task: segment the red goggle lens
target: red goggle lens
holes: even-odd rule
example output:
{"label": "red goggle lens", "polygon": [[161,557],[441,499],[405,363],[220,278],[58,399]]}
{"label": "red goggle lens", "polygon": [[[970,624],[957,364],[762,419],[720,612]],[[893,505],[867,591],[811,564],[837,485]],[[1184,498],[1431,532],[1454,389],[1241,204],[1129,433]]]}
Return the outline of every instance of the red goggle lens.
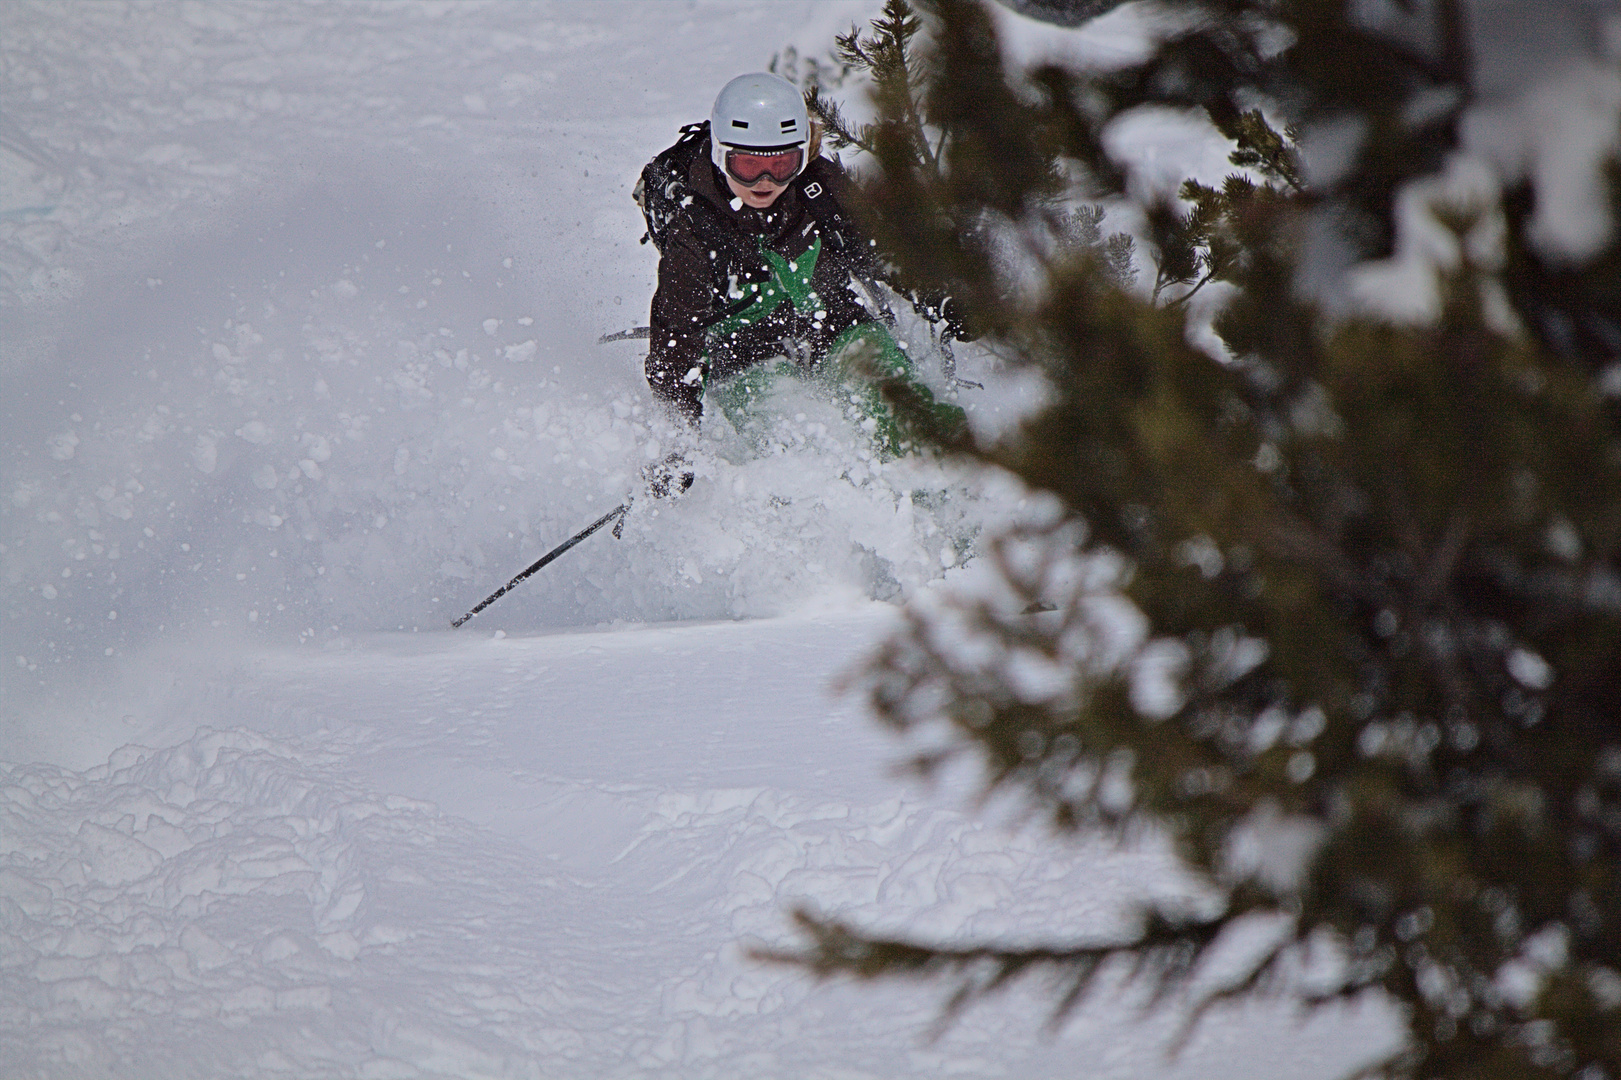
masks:
{"label": "red goggle lens", "polygon": [[778,185],[786,185],[799,173],[803,158],[803,148],[796,147],[785,151],[763,154],[729,149],[725,155],[726,171],[743,186],[752,186],[765,176]]}

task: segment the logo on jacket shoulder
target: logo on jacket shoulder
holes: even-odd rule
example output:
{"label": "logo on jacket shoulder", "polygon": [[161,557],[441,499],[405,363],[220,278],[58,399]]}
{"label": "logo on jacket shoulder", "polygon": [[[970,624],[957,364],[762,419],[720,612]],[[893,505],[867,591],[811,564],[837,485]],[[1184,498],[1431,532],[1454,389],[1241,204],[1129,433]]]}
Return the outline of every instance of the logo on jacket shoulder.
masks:
{"label": "logo on jacket shoulder", "polygon": [[807,198],[812,199],[816,198],[823,193],[823,189],[819,182],[814,181],[804,187],[804,193]]}

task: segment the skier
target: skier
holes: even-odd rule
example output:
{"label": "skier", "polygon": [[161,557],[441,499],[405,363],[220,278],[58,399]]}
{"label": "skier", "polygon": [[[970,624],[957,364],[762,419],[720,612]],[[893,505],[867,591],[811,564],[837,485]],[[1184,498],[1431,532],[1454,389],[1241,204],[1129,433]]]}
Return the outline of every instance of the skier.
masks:
{"label": "skier", "polygon": [[[673,416],[695,429],[703,413],[705,390],[734,420],[778,373],[812,373],[835,381],[850,379],[850,388],[874,422],[868,424],[882,454],[896,456],[907,442],[879,393],[855,370],[863,367],[906,380],[949,430],[965,422],[960,408],[936,402],[885,325],[889,314],[871,283],[880,271],[869,240],[861,236],[847,212],[850,182],[837,161],[821,156],[802,94],[793,84],[771,73],[753,73],[734,78],[719,92],[708,123],[684,127],[681,140],[648,163],[634,192],[661,260],[650,315],[650,348],[645,371],[655,396]],[[648,478],[654,495],[678,493],[692,484],[692,473],[678,453],[650,468]],[[913,300],[914,306],[953,337],[967,337],[950,299]],[[854,289],[865,285],[871,307],[861,304]]]}

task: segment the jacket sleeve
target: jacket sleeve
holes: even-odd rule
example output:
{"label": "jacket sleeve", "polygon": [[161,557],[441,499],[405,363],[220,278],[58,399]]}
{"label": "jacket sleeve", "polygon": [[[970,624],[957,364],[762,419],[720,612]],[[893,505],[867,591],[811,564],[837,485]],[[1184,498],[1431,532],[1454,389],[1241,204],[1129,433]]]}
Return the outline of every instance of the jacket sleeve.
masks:
{"label": "jacket sleeve", "polygon": [[655,397],[675,415],[696,426],[702,414],[705,336],[716,301],[712,285],[712,260],[688,223],[680,223],[672,226],[659,262],[658,281],[650,312],[650,346],[645,371]]}
{"label": "jacket sleeve", "polygon": [[824,177],[839,209],[838,214],[844,232],[843,261],[853,275],[882,282],[898,295],[906,299],[919,315],[932,324],[944,324],[942,328],[960,338],[966,336],[947,288],[922,289],[907,282],[894,266],[881,256],[874,244],[856,222],[849,209],[855,198],[853,182],[838,163],[831,159],[822,159]]}

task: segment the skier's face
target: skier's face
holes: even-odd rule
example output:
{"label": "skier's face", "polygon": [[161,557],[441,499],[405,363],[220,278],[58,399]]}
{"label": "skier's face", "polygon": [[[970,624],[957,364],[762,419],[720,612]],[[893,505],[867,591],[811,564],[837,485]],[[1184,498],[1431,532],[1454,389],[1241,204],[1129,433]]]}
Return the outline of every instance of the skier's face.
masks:
{"label": "skier's face", "polygon": [[734,177],[727,174],[726,179],[731,191],[747,205],[757,209],[765,209],[772,205],[786,188],[787,185],[778,185],[768,176],[762,175],[753,186],[744,186]]}

